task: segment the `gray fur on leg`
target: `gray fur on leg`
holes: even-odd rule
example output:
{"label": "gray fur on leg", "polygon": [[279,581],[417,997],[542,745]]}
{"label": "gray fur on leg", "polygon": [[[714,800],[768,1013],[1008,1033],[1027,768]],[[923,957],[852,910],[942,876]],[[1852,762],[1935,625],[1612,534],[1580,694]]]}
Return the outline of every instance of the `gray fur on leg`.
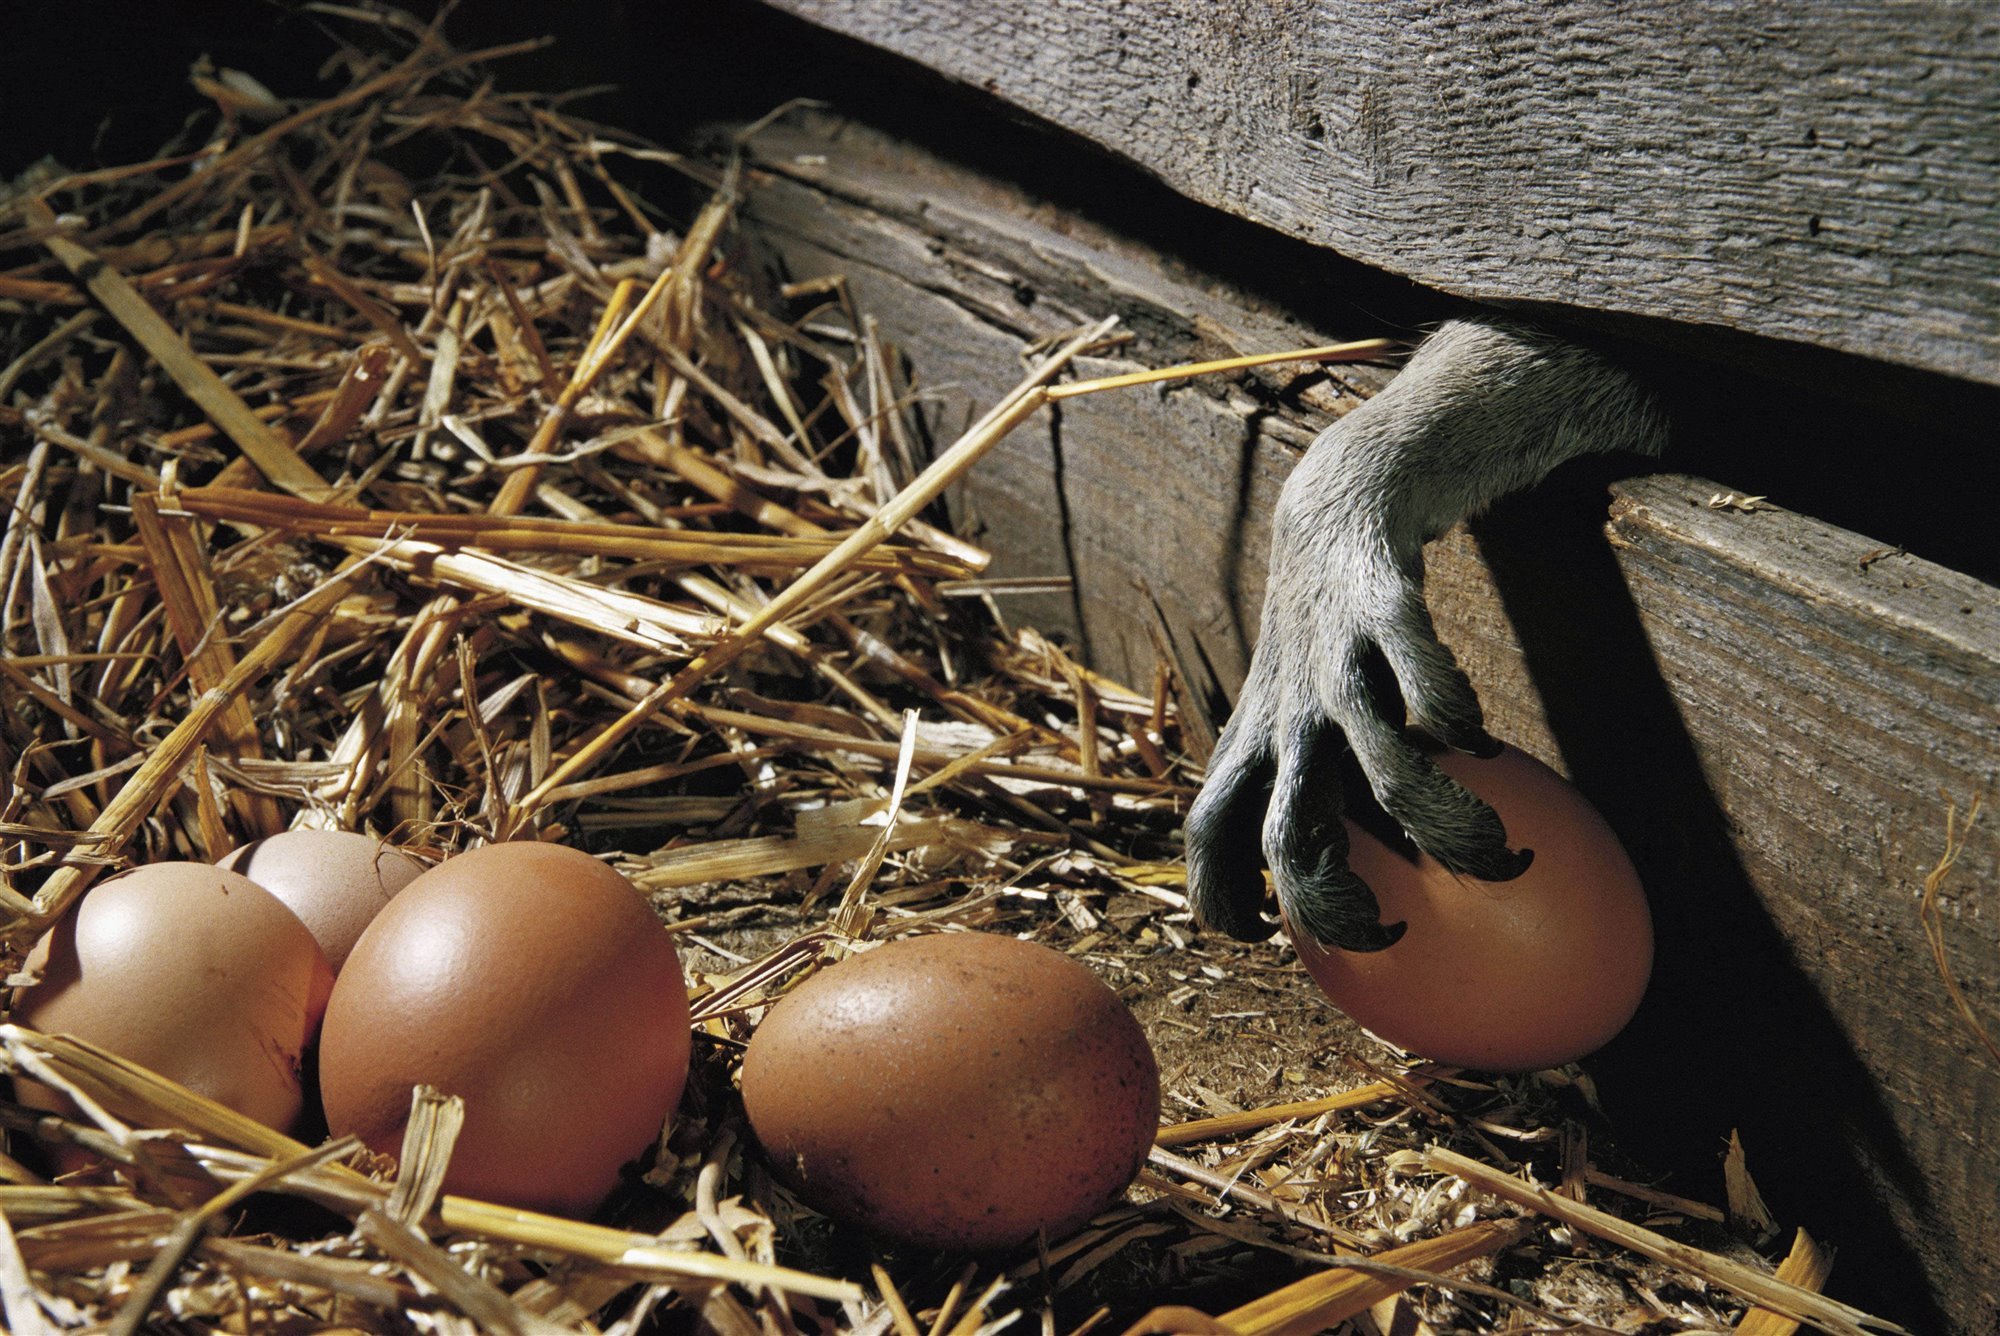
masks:
{"label": "gray fur on leg", "polygon": [[[1273,550],[1260,638],[1247,682],[1187,826],[1190,893],[1201,922],[1253,940],[1267,934],[1257,853],[1269,861],[1287,917],[1323,940],[1360,950],[1386,946],[1397,930],[1380,924],[1373,895],[1347,868],[1339,788],[1326,759],[1343,736],[1353,748],[1377,800],[1426,852],[1456,871],[1493,880],[1519,875],[1532,852],[1508,850],[1502,825],[1491,809],[1449,778],[1408,739],[1406,723],[1464,751],[1491,752],[1475,693],[1448,649],[1439,642],[1422,596],[1423,544],[1504,494],[1532,485],[1558,464],[1582,453],[1620,449],[1656,454],[1664,442],[1665,420],[1631,377],[1589,351],[1509,321],[1460,319],[1433,333],[1389,387],[1323,432],[1285,485],[1274,518]],[[1391,668],[1408,717],[1394,717],[1368,688],[1361,666],[1377,653]]]}

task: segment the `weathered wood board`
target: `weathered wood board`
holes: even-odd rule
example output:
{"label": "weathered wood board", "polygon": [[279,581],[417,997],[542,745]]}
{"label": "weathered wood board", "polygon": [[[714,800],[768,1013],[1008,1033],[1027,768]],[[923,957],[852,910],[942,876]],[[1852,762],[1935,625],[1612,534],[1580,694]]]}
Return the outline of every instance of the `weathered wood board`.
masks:
{"label": "weathered wood board", "polygon": [[1542,303],[1726,327],[2000,384],[2000,11],[1991,6],[1802,1],[1749,5],[1634,6],[1601,0],[1542,7],[1499,0],[1446,4],[1340,0],[1107,4],[1099,0],[768,0],[779,8],[916,61],[1125,157],[1188,196],[1450,292],[1495,301]]}
{"label": "weathered wood board", "polygon": [[[1633,1031],[1592,1065],[1621,1136],[1695,1170],[1689,1190],[1717,1199],[1716,1158],[1731,1129],[1741,1127],[1760,1186],[1786,1224],[1805,1224],[1845,1249],[1835,1288],[1887,1308],[1915,1330],[1988,1331],[2000,1313],[2000,1072],[1952,1009],[1923,941],[1917,895],[1943,850],[1946,799],[1963,804],[2000,772],[2000,596],[1986,585],[1784,510],[1710,510],[1718,485],[1675,475],[1626,477],[1607,508],[1603,474],[1585,469],[1432,545],[1428,583],[1440,628],[1479,683],[1494,729],[1568,770],[1604,810],[1633,849],[1655,897],[1661,956],[1656,988]],[[747,237],[798,279],[837,273],[918,370],[935,436],[945,440],[1017,379],[1021,344],[1115,311],[1134,334],[1129,362],[1147,365],[1373,333],[1316,327],[1205,272],[861,127],[831,121],[784,124],[760,136],[745,211]],[[1074,595],[1006,600],[1004,610],[1046,629],[1069,628],[1107,670],[1148,678],[1154,604],[1204,692],[1233,693],[1254,638],[1273,497],[1293,462],[1328,416],[1383,382],[1386,370],[1355,367],[1347,385],[1279,370],[1235,381],[1083,398],[1015,433],[951,498],[959,529],[994,548],[997,575],[1071,575]],[[1942,896],[1950,960],[1980,1022],[2000,1032],[2000,841],[1988,824],[1969,843]]]}

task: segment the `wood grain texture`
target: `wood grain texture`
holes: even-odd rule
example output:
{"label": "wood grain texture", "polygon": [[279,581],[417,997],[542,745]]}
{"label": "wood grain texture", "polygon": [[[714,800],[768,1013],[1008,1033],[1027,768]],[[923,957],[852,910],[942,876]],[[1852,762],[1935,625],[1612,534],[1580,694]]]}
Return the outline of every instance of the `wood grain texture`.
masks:
{"label": "wood grain texture", "polygon": [[[1868,1264],[1842,1268],[1834,1292],[1879,1305],[1914,1329],[1985,1333],[2000,1316],[2000,1268],[1984,1242],[2000,1235],[2000,1080],[1949,1005],[1924,946],[1915,896],[1942,847],[1946,795],[1962,803],[2000,772],[2000,596],[1989,586],[1791,512],[1711,510],[1716,484],[1670,474],[1621,479],[1607,505],[1603,474],[1582,470],[1432,544],[1426,580],[1439,627],[1478,683],[1494,730],[1565,769],[1615,824],[1652,890],[1661,946],[1655,988],[1632,1031],[1592,1064],[1619,1133],[1638,1154],[1672,1158],[1690,1195],[1720,1199],[1717,1153],[1739,1127],[1759,1183],[1784,1224],[1803,1224]],[[746,233],[794,279],[845,274],[859,304],[912,361],[927,395],[934,439],[946,440],[1017,379],[1021,345],[1116,311],[1135,335],[1128,357],[1091,372],[1338,339],[1375,330],[1314,327],[1204,271],[855,125],[827,121],[768,131],[745,203]],[[1098,666],[1141,682],[1151,677],[1148,595],[1161,607],[1181,655],[1217,698],[1234,693],[1254,639],[1273,499],[1295,460],[1325,419],[1384,382],[1386,369],[1346,368],[1349,385],[1270,372],[1209,384],[1083,398],[1015,432],[950,497],[956,523],[996,552],[995,575],[1071,575],[1074,596],[1005,600],[1010,616],[1081,639]],[[1990,828],[1972,840],[1944,894],[1953,963],[1983,1022],[2000,1029],[2000,842]]]}
{"label": "wood grain texture", "polygon": [[[2000,1076],[1952,1005],[1926,948],[1917,907],[1925,876],[1944,852],[1948,804],[1960,812],[2000,774],[2000,592],[1790,511],[1713,511],[1714,482],[1663,474],[1617,482],[1609,515],[1579,498],[1524,498],[1436,545],[1427,582],[1441,633],[1463,658],[1504,731],[1524,706],[1541,730],[1533,741],[1603,809],[1639,863],[1653,896],[1660,962],[1643,1016],[1598,1062],[1621,1130],[1652,1120],[1672,1130],[1726,1110],[1750,1149],[1752,1170],[1787,1224],[1827,1227],[1878,1264],[1848,1222],[1823,1216],[1862,1184],[1879,1209],[1866,1214],[1908,1242],[1940,1313],[1903,1317],[1912,1329],[1986,1333],[2000,1317],[2000,1271],[1982,1242],[2000,1235]],[[1989,828],[1946,884],[1950,960],[1986,1028],[2000,1033],[2000,931],[1991,897],[2000,880],[2000,841]],[[1714,1086],[1707,1095],[1649,1079],[1668,1069]],[[1651,1103],[1636,1110],[1616,1093],[1622,1085]],[[1846,1187],[1804,1187],[1820,1174]]]}
{"label": "wood grain texture", "polygon": [[[1289,467],[1323,421],[1387,382],[1387,368],[1349,365],[1299,372],[1281,367],[1229,379],[1081,398],[1015,432],[950,497],[956,531],[992,549],[1012,575],[1074,575],[1075,594],[1009,598],[1003,610],[1027,624],[1076,634],[1096,661],[1150,680],[1153,650],[1138,609],[1149,589],[1202,673],[1195,689],[1211,697],[1232,689],[1246,668],[1262,586],[1268,510]],[[760,158],[786,174],[765,176],[744,207],[761,240],[781,252],[793,277],[844,274],[863,309],[915,363],[934,397],[933,438],[948,441],[1013,384],[1024,342],[1060,335],[1114,310],[1124,316],[1134,362],[1080,362],[1080,375],[1105,374],[1208,357],[1312,344],[1315,332],[1215,280],[1169,273],[1144,252],[1072,216],[1056,217],[997,184],[961,174],[949,177],[949,192],[910,156],[856,126],[775,127],[757,140]],[[1240,498],[1247,535],[1216,519],[1221,498]],[[1282,395],[1313,407],[1273,410]],[[1169,458],[1134,443],[1172,444]]]}
{"label": "wood grain texture", "polygon": [[1457,294],[1500,302],[1551,304],[1732,328],[2000,384],[2000,14],[1992,6],[1816,0],[1750,5],[1631,5],[1602,0],[1551,6],[1496,0],[1446,4],[1344,0],[1156,0],[1148,5],[1081,0],[767,0],[782,10],[921,63],[1129,159],[1188,196]]}

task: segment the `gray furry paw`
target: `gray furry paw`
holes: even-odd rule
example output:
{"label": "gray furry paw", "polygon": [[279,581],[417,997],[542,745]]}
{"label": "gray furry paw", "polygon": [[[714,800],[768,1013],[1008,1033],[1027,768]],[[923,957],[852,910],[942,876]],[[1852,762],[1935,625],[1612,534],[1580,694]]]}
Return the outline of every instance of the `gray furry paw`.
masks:
{"label": "gray furry paw", "polygon": [[1382,923],[1374,893],[1349,870],[1338,761],[1351,748],[1376,799],[1421,849],[1457,873],[1505,881],[1525,871],[1533,852],[1512,850],[1493,810],[1444,774],[1411,738],[1414,729],[1449,747],[1479,754],[1496,752],[1471,683],[1436,634],[1423,595],[1423,544],[1497,497],[1533,483],[1567,457],[1600,449],[1658,450],[1665,427],[1650,401],[1624,373],[1589,352],[1508,322],[1458,320],[1433,334],[1391,386],[1325,431],[1286,483],[1277,508],[1262,628],[1249,675],[1186,824],[1189,892],[1201,923],[1247,941],[1267,938],[1278,926],[1263,915],[1263,867],[1269,865],[1284,919],[1323,942],[1356,951],[1391,946],[1403,925]]}

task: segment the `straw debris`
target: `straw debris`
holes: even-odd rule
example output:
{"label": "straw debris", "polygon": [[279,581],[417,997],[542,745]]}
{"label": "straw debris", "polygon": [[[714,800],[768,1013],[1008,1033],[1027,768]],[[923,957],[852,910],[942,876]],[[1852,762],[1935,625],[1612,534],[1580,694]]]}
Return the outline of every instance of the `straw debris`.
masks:
{"label": "straw debris", "polygon": [[[442,1192],[460,1112],[447,1096],[418,1091],[402,1177],[348,1143],[305,1146],[82,1042],[0,1025],[0,1068],[72,1093],[74,1119],[0,1099],[0,1308],[7,1329],[857,1332],[970,1336],[995,1330],[1414,1331],[1547,1326],[1658,1332],[1813,1323],[1837,1332],[1894,1329],[1813,1293],[1824,1267],[1797,1261],[1786,1278],[1719,1228],[1724,1212],[1635,1181],[1566,1077],[1490,1081],[1402,1062],[1337,1019],[1288,958],[1196,935],[1180,888],[1177,831],[1211,741],[1168,655],[1138,689],[1096,675],[1057,643],[994,615],[1011,590],[937,506],[952,481],[1055,394],[1077,355],[1111,347],[1108,322],[1023,357],[1019,387],[954,442],[935,441],[906,361],[837,283],[771,282],[735,223],[745,180],[733,164],[691,161],[497,85],[499,51],[465,53],[395,10],[326,5],[335,92],[283,102],[247,74],[197,72],[217,109],[145,164],[41,180],[0,208],[0,934],[13,972],[33,939],[108,870],[165,859],[203,859],[295,823],[365,829],[434,859],[495,838],[567,839],[611,860],[651,897],[692,967],[697,1071],[676,1122],[595,1223],[555,1219]],[[974,1262],[879,1250],[795,1203],[759,1166],[733,1087],[734,1061],[768,1003],[823,963],[901,933],[972,929],[1029,935],[1086,961],[1135,1006],[1161,1054],[1169,1124],[1141,1184],[1079,1234]],[[56,1152],[87,1152],[92,1167],[50,1178]],[[1374,357],[1380,340],[1317,352]]]}

